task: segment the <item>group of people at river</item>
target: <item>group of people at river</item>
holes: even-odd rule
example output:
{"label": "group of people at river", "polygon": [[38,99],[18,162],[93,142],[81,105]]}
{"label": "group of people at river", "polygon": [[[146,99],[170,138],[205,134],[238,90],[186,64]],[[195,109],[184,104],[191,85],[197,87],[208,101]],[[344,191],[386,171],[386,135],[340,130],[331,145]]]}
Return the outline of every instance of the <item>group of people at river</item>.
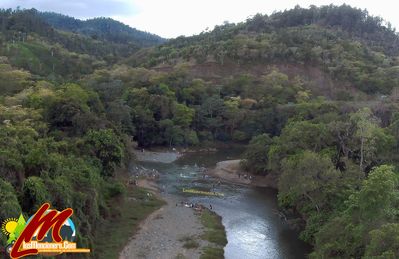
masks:
{"label": "group of people at river", "polygon": [[[180,206],[185,206],[183,207],[191,208],[195,210],[200,212],[206,208],[204,205],[198,203],[194,203],[185,201],[186,202],[181,201],[180,204]],[[209,209],[212,210],[213,210],[213,208],[211,204],[209,204]],[[178,202],[177,204],[176,202],[176,207],[179,206]]]}
{"label": "group of people at river", "polygon": [[[250,180],[254,180],[255,178],[256,177],[251,175],[245,174],[244,173],[243,177],[245,180],[249,179]],[[238,173],[238,178],[241,178],[241,173]]]}

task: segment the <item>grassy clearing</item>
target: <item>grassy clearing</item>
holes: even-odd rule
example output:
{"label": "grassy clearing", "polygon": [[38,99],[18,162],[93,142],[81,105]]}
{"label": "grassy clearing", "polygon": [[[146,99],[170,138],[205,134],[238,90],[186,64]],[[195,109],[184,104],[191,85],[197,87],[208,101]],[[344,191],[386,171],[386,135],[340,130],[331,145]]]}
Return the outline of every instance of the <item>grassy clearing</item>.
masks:
{"label": "grassy clearing", "polygon": [[95,238],[95,245],[96,250],[91,254],[95,258],[99,258],[110,259],[119,257],[119,253],[127,243],[129,239],[138,229],[139,223],[154,211],[161,207],[165,203],[158,199],[153,195],[149,196],[147,195],[148,191],[145,189],[137,187],[128,187],[126,196],[122,199],[111,201],[112,212],[111,216],[106,221],[102,223],[100,228],[96,231]]}
{"label": "grassy clearing", "polygon": [[216,246],[208,246],[204,248],[200,258],[203,259],[224,259],[224,247],[227,243],[227,239],[225,229],[222,223],[222,218],[214,212],[209,210],[205,210],[201,215],[201,221],[205,228],[206,228],[205,232],[202,237],[204,239],[215,245]]}

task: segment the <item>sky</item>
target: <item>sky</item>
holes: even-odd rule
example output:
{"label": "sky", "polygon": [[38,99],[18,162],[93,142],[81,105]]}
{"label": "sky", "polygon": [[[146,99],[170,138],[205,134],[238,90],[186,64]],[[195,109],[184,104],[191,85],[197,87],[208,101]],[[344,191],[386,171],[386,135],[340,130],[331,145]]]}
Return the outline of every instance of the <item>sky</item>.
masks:
{"label": "sky", "polygon": [[340,5],[344,3],[363,9],[367,9],[370,14],[381,17],[392,24],[395,28],[399,29],[399,17],[394,1],[390,0],[315,0],[272,0],[0,0],[0,8],[35,8],[41,11],[51,11],[75,17],[81,19],[86,19],[96,17],[110,17],[143,31],[154,33],[166,38],[173,38],[183,35],[188,36],[200,33],[208,28],[213,29],[215,25],[219,25],[226,21],[237,23],[243,21],[257,13],[267,14],[292,8],[296,5],[303,7],[327,5],[331,4]]}

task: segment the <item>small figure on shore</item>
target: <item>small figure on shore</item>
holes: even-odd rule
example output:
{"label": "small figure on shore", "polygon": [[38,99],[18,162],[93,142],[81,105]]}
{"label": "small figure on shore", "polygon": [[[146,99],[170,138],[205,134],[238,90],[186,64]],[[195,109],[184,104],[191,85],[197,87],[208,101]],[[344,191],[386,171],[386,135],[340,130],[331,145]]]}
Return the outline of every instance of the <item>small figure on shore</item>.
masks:
{"label": "small figure on shore", "polygon": [[208,206],[210,206],[210,210],[212,210],[213,209],[211,204]]}
{"label": "small figure on shore", "polygon": [[241,174],[239,172],[238,175],[239,179],[241,176]]}

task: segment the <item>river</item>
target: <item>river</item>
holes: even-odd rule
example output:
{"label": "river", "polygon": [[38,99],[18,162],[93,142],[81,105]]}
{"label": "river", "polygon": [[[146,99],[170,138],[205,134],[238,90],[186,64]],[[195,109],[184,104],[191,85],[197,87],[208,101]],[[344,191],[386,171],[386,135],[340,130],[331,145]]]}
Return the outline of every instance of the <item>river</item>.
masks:
{"label": "river", "polygon": [[[187,155],[177,161],[170,163],[142,162],[145,167],[157,169],[161,173],[159,185],[165,192],[172,193],[188,201],[201,203],[207,206],[212,205],[212,209],[222,217],[222,222],[226,229],[228,243],[225,249],[225,259],[237,259],[248,258],[252,259],[305,258],[310,249],[308,245],[298,239],[298,233],[290,228],[276,213],[277,207],[276,191],[272,189],[248,187],[225,183],[217,184],[218,180],[211,177],[204,178],[203,173],[199,171],[201,167],[213,167],[219,161],[238,158],[242,152],[241,148],[222,149],[214,153],[195,153]],[[182,188],[194,188],[208,191],[213,190],[224,194],[224,197],[189,195],[182,192]]]}

